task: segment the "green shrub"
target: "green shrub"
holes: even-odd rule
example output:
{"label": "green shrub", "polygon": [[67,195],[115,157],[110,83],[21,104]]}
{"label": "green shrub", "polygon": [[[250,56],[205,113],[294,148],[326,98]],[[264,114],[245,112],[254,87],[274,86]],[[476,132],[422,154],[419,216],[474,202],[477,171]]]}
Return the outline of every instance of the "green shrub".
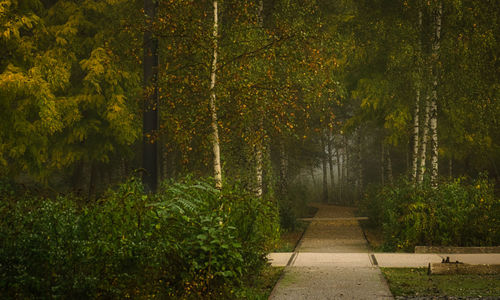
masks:
{"label": "green shrub", "polygon": [[469,246],[487,246],[499,244],[500,238],[500,201],[495,197],[493,184],[488,181],[486,177],[483,176],[476,180],[469,182],[461,178],[448,182],[443,182],[436,188],[432,188],[428,182],[415,186],[403,178],[394,185],[369,189],[362,206],[362,212],[367,214],[370,219],[370,225],[382,228],[384,235],[384,249],[390,251],[398,250],[412,251],[416,245]]}
{"label": "green shrub", "polygon": [[245,277],[259,270],[265,264],[265,253],[279,231],[276,210],[271,202],[255,198],[237,186],[230,186],[221,192],[213,188],[210,181],[195,181],[188,178],[181,182],[163,184],[159,193],[155,195],[145,195],[139,180],[132,180],[118,187],[116,191],[109,191],[95,203],[82,205],[83,201],[71,196],[48,199],[35,197],[28,194],[20,195],[6,185],[2,185],[0,207],[0,296],[7,298],[69,298],[73,299],[104,298],[116,299],[129,298],[230,298],[244,282]]}
{"label": "green shrub", "polygon": [[306,203],[312,199],[310,194],[314,192],[307,188],[309,187],[302,184],[293,184],[288,187],[288,192],[286,195],[282,195],[279,200],[279,211],[281,228],[286,231],[292,231],[296,230],[298,226],[300,226],[299,222],[296,218],[307,217],[309,216],[310,207]]}

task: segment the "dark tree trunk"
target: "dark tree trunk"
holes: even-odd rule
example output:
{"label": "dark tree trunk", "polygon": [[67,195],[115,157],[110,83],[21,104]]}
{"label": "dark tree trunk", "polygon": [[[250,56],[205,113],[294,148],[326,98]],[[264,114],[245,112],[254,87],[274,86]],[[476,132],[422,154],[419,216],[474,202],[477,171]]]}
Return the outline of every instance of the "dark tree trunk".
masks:
{"label": "dark tree trunk", "polygon": [[364,176],[362,153],[363,148],[362,147],[362,137],[360,132],[358,132],[358,147],[357,151],[358,157],[357,155],[358,163],[358,186],[357,184],[358,189],[357,194],[359,200],[362,196],[363,189],[364,185],[364,181],[363,174]]}
{"label": "dark tree trunk", "polygon": [[84,177],[84,160],[82,159],[76,163],[74,171],[72,175],[71,182],[73,190],[73,192],[82,197],[82,193],[84,189],[83,179]]}
{"label": "dark tree trunk", "polygon": [[144,96],[143,129],[143,152],[142,165],[144,170],[143,181],[145,187],[148,192],[156,192],[158,180],[158,140],[157,136],[158,128],[158,90],[157,86],[158,64],[158,42],[152,32],[152,23],[156,14],[156,2],[152,0],[144,0],[144,10],[147,19],[146,28],[144,32],[144,57],[143,64]]}
{"label": "dark tree trunk", "polygon": [[386,154],[387,172],[387,179],[390,185],[391,184],[392,186],[393,182],[393,177],[392,164],[391,155],[389,149],[390,148],[386,148]]}
{"label": "dark tree trunk", "polygon": [[325,203],[329,202],[328,201],[328,176],[327,171],[327,154],[325,150],[326,149],[325,140],[323,137],[321,140],[321,148],[322,162],[323,180],[323,184],[322,201]]}
{"label": "dark tree trunk", "polygon": [[381,147],[381,181],[381,185],[384,185],[385,183],[385,149],[383,141],[382,140]]}
{"label": "dark tree trunk", "polygon": [[93,162],[91,165],[90,176],[89,182],[88,197],[88,201],[93,200],[96,194],[97,184],[98,180],[99,170],[97,163]]}
{"label": "dark tree trunk", "polygon": [[285,147],[283,139],[279,139],[279,171],[280,173],[279,192],[281,196],[285,196],[287,193],[287,168],[286,164],[287,164],[286,158]]}
{"label": "dark tree trunk", "polygon": [[328,151],[328,159],[330,176],[331,184],[330,183],[331,191],[332,195],[333,195],[335,188],[334,173],[334,169],[333,164],[334,166],[333,159],[334,154],[333,152],[332,145],[332,141],[331,136],[329,136],[327,141]]}

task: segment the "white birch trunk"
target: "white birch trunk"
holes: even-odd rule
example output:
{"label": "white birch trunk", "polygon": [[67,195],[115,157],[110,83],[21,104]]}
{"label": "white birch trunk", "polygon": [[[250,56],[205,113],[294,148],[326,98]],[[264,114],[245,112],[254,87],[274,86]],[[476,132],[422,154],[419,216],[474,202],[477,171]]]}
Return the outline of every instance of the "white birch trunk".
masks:
{"label": "white birch trunk", "polygon": [[427,95],[425,102],[425,106],[424,123],[422,124],[423,128],[423,129],[420,146],[420,166],[418,176],[418,182],[420,185],[423,181],[426,169],[426,158],[427,144],[429,127],[430,111],[430,100],[428,96]]}
{"label": "white birch trunk", "polygon": [[413,142],[414,142],[413,149],[412,173],[412,182],[416,182],[417,178],[418,162],[419,138],[419,128],[420,126],[419,121],[419,117],[420,95],[420,87],[417,87],[415,103],[414,119]]}
{"label": "white birch trunk", "polygon": [[213,35],[213,59],[211,72],[210,93],[210,103],[212,134],[212,145],[214,157],[214,173],[215,185],[217,189],[222,189],[222,175],[220,157],[220,147],[218,129],[218,121],[216,105],[216,95],[215,91],[216,79],[217,64],[218,44],[218,9],[217,0],[213,1],[214,12]]}
{"label": "white birch trunk", "polygon": [[[433,99],[431,102],[430,122],[431,148],[431,184],[433,187],[437,187],[438,169],[438,145],[437,122],[437,99],[436,90],[433,90]],[[434,89],[436,89],[437,82],[434,82]]]}
{"label": "white birch trunk", "polygon": [[438,77],[438,68],[439,56],[441,33],[441,27],[442,5],[441,1],[439,1],[438,6],[435,10],[434,19],[435,17],[435,32],[432,47],[433,63],[434,61],[433,70],[433,85],[430,116],[431,146],[431,185],[435,188],[437,187],[438,171],[438,144],[437,121],[437,99]]}
{"label": "white birch trunk", "polygon": [[[422,44],[420,38],[418,43],[417,58],[417,73],[416,94],[414,116],[414,137],[412,167],[412,182],[416,184],[417,180],[418,170],[419,146],[420,136],[419,138],[420,121],[419,123],[420,110],[421,84],[422,86],[421,78],[422,48]],[[422,31],[422,9],[423,8],[419,7],[418,16],[418,32],[421,33]]]}
{"label": "white birch trunk", "polygon": [[258,18],[259,26],[262,27],[263,27],[264,23],[263,13],[264,9],[264,5],[263,0],[261,0],[259,1],[258,12]]}
{"label": "white birch trunk", "polygon": [[337,161],[337,175],[338,181],[337,179],[338,195],[338,202],[341,203],[342,201],[342,179],[343,181],[342,174],[342,169],[341,154],[338,148],[335,148],[336,157]]}
{"label": "white birch trunk", "polygon": [[[263,142],[263,137],[260,137],[255,147],[256,173],[256,183],[255,194],[257,197],[261,197],[263,193]],[[262,123],[261,126],[261,131],[262,129]]]}
{"label": "white birch trunk", "polygon": [[[263,193],[263,149],[264,139],[263,116],[262,112],[259,117],[259,128],[258,132],[261,136],[258,137],[257,143],[255,148],[256,176],[256,180],[255,195],[260,198]],[[262,27],[263,25],[263,0],[260,0],[258,10],[259,26]]]}

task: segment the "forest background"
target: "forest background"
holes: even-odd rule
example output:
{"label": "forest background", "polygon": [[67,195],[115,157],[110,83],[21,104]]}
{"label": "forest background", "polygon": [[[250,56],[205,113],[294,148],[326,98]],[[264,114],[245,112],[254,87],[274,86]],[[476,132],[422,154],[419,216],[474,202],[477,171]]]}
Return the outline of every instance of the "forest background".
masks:
{"label": "forest background", "polygon": [[[71,220],[53,216],[69,211],[77,217],[88,208],[97,218],[81,221],[82,232],[68,231],[67,240],[91,241],[103,220],[117,214],[130,219],[129,227],[110,222],[109,254],[123,247],[114,237],[125,237],[129,229],[141,242],[147,233],[177,256],[166,261],[153,250],[140,249],[157,258],[157,280],[168,281],[160,273],[182,261],[165,292],[163,284],[147,288],[164,293],[235,293],[220,290],[229,277],[241,286],[241,276],[259,264],[279,229],[292,227],[306,200],[361,206],[377,226],[385,228],[387,249],[409,249],[416,244],[498,245],[500,130],[499,9],[497,0],[332,1],[312,0],[133,1],[115,0],[0,0],[0,168],[4,241],[24,231],[27,239],[1,248],[10,265],[27,266],[17,255],[36,244],[44,249],[32,271],[17,268],[2,272],[4,293],[20,293],[24,283],[41,293],[108,293],[121,296],[134,290],[124,285],[114,291],[100,285],[99,275],[109,274],[108,286],[131,279],[116,279],[125,262],[137,256],[138,239],[124,256],[97,275],[87,268],[71,273],[65,269],[54,275],[36,275],[49,281],[26,280],[29,274],[62,258],[60,252],[52,262],[43,261],[43,251],[74,248],[64,244],[46,245],[49,231],[75,227]],[[222,261],[253,261],[237,270],[224,263],[217,265],[211,255],[224,248]],[[180,228],[193,231],[166,242],[157,231],[166,226],[170,235]],[[143,148],[159,153],[153,168],[143,168]],[[181,253],[175,242],[192,235],[191,253]],[[69,266],[99,255],[89,246],[85,255],[72,256]],[[152,130],[144,130],[143,121],[151,111],[160,115]],[[151,176],[157,171],[159,180],[146,180],[145,188],[131,177]],[[40,239],[34,241],[28,233],[41,223]],[[153,267],[141,260],[133,262],[140,272]],[[169,215],[161,223],[151,204]],[[228,226],[206,234],[198,231],[216,227],[219,221]],[[143,217],[151,222],[146,230],[134,219]],[[22,218],[27,210],[39,215],[28,220]],[[53,290],[63,280],[76,283]],[[157,194],[149,194],[160,181]],[[246,218],[234,212],[239,206]],[[268,220],[259,228],[256,220]],[[200,259],[199,251],[211,254]],[[152,67],[145,71],[146,60]]]}

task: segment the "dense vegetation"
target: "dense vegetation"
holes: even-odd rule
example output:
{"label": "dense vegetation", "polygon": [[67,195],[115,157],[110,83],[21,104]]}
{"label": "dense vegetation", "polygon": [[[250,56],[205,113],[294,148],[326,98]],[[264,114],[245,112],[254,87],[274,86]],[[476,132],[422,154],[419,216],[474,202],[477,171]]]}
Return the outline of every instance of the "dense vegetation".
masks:
{"label": "dense vegetation", "polygon": [[421,185],[415,186],[406,179],[402,179],[393,186],[375,187],[368,192],[360,209],[370,218],[369,225],[381,229],[384,234],[384,242],[383,249],[387,251],[403,250],[412,252],[415,246],[422,245],[465,246],[497,246],[500,240],[500,201],[495,197],[492,183],[484,177],[472,181],[461,178],[441,183],[438,188],[433,188],[428,181]]}
{"label": "dense vegetation", "polygon": [[123,299],[128,298],[229,298],[244,297],[249,278],[258,274],[265,264],[265,256],[280,231],[276,225],[277,211],[271,202],[258,199],[235,186],[219,191],[212,187],[212,183],[187,179],[179,183],[165,183],[157,195],[145,195],[141,183],[134,179],[121,185],[114,191],[110,190],[97,202],[89,204],[72,196],[62,196],[52,199],[17,191],[2,182],[0,241],[2,245],[0,249],[0,293],[2,297],[19,298],[40,297],[44,298],[67,297],[78,299],[101,298]]}
{"label": "dense vegetation", "polygon": [[[386,249],[410,249],[416,244],[490,245],[499,243],[500,84],[500,24],[497,0],[339,0],[157,0],[0,0],[0,100],[1,260],[2,292],[13,297],[35,295],[121,298],[127,296],[172,295],[186,297],[236,295],[246,278],[264,262],[263,256],[279,232],[293,228],[307,201],[314,200],[349,205],[361,203],[372,222],[386,233]],[[133,177],[142,177],[144,185],[139,184]]]}

